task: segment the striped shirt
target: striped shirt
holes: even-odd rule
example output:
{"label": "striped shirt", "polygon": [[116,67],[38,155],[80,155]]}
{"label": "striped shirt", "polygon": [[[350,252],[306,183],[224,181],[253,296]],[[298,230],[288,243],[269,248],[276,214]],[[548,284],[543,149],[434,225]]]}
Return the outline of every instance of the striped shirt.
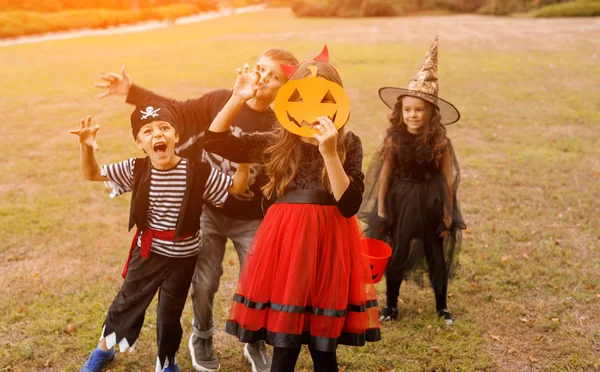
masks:
{"label": "striped shirt", "polygon": [[[151,178],[148,204],[147,225],[151,229],[164,231],[176,229],[178,219],[186,188],[187,159],[183,158],[176,166],[167,170],[161,170],[151,167]],[[113,198],[128,192],[132,191],[135,157],[119,163],[101,166],[101,175],[107,177],[110,181],[105,183],[113,189],[109,197]],[[201,245],[200,230],[193,236],[176,242],[152,238],[151,252],[171,257],[189,257],[197,254]],[[218,207],[222,206],[228,196],[228,189],[233,182],[233,178],[211,167],[211,173],[206,181],[203,199]],[[141,245],[141,235],[137,242]]]}

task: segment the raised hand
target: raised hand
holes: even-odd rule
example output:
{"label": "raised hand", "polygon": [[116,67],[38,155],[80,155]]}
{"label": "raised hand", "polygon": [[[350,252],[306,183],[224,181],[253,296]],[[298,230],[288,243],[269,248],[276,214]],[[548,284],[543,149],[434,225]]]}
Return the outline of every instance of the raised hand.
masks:
{"label": "raised hand", "polygon": [[250,72],[249,65],[246,63],[242,69],[238,68],[237,71],[237,78],[233,90],[233,94],[243,100],[246,101],[256,96],[257,86],[258,82],[260,79],[260,74],[258,71],[258,66],[255,67],[254,71]]}
{"label": "raised hand", "polygon": [[95,82],[94,86],[101,89],[105,89],[105,91],[99,94],[97,98],[102,98],[111,95],[127,95],[132,84],[132,80],[129,74],[125,70],[125,65],[121,65],[120,73],[111,72],[101,75],[100,79],[103,81],[99,82]]}
{"label": "raised hand", "polygon": [[337,145],[338,131],[330,118],[325,116],[318,117],[319,124],[313,127],[321,133],[313,136],[319,143],[319,150],[321,154],[324,158],[327,156],[337,155]]}
{"label": "raised hand", "polygon": [[92,118],[93,117],[89,116],[85,119],[81,119],[80,124],[80,128],[77,130],[69,130],[69,133],[79,136],[79,142],[83,145],[93,148],[94,150],[98,150],[99,148],[96,141],[96,133],[99,129],[99,125],[92,126]]}

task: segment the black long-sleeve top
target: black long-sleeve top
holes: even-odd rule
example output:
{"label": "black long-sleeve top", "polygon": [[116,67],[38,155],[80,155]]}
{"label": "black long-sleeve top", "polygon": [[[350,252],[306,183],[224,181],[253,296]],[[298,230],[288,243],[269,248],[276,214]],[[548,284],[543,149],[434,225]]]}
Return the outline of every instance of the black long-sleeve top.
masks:
{"label": "black long-sleeve top", "polygon": [[[264,150],[273,144],[273,136],[258,133],[236,137],[227,132],[215,132],[207,131],[205,135],[204,148],[208,151],[215,153],[236,162],[247,162],[265,164]],[[346,135],[346,156],[343,167],[350,180],[349,186],[336,204],[342,215],[347,218],[354,216],[358,211],[361,205],[364,188],[364,176],[362,169],[363,152],[360,137],[349,131]],[[326,190],[322,182],[322,170],[325,164],[317,146],[301,141],[300,150],[300,156],[297,174],[290,184],[287,190]]]}

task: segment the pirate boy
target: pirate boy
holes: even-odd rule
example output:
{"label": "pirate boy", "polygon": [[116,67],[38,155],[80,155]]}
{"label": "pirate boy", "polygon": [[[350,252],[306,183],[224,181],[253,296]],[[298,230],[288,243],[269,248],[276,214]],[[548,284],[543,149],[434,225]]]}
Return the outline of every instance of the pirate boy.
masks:
{"label": "pirate boy", "polygon": [[176,156],[174,149],[179,140],[177,120],[172,107],[161,103],[149,103],[141,107],[136,107],[131,116],[132,133],[137,146],[146,154],[146,158],[131,158],[120,163],[98,166],[93,151],[98,148],[95,138],[99,125],[92,126],[91,116],[81,120],[79,129],[69,132],[79,136],[81,148],[81,165],[84,178],[93,181],[105,181],[112,189],[111,198],[132,191],[129,224],[129,230],[135,225],[137,229],[123,273],[124,282],[108,311],[98,346],[93,351],[80,371],[99,371],[114,358],[116,346],[121,352],[133,350],[144,320],[145,312],[158,289],[157,332],[158,354],[155,371],[180,371],[175,359],[181,340],[182,332],[180,320],[190,285],[201,243],[200,234],[200,218],[204,201],[220,207],[230,194],[244,193],[248,185],[249,164],[240,165],[233,177],[218,171],[206,163]]}

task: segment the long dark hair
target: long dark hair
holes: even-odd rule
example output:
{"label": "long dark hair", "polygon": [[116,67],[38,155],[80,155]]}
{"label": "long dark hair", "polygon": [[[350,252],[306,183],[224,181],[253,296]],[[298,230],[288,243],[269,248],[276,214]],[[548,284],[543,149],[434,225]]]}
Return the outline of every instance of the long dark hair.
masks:
{"label": "long dark hair", "polygon": [[[432,159],[439,168],[441,159],[447,143],[445,126],[441,124],[441,116],[438,108],[430,102],[423,100],[426,105],[428,119],[423,131],[417,136],[418,146],[430,146],[432,150]],[[393,143],[392,138],[395,133],[408,132],[408,129],[403,120],[402,111],[402,100],[403,96],[399,96],[392,112],[389,117],[390,125],[387,130],[383,146],[379,150],[382,161],[390,151],[397,151],[398,144]]]}

